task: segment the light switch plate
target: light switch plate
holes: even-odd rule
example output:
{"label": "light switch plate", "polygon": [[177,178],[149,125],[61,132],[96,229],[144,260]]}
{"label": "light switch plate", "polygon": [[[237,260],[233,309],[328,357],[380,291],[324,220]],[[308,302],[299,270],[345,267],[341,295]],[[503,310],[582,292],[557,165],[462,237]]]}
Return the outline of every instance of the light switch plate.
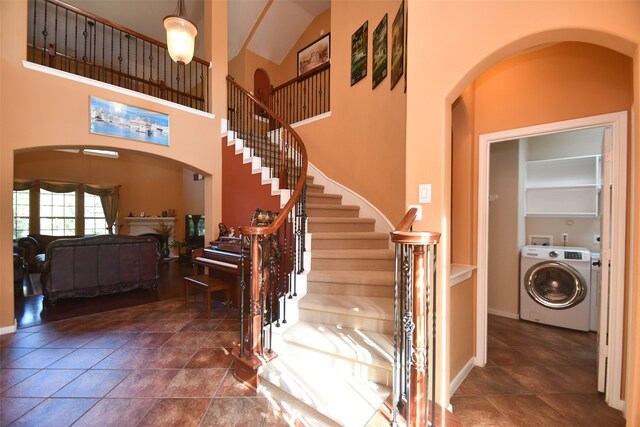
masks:
{"label": "light switch plate", "polygon": [[431,184],[420,184],[419,187],[419,203],[431,203]]}

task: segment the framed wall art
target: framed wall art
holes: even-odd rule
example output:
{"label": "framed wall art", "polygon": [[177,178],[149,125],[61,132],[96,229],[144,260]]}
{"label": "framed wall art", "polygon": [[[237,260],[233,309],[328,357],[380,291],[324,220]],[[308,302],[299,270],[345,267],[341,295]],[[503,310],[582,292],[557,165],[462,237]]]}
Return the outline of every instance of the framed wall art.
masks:
{"label": "framed wall art", "polygon": [[308,72],[330,61],[330,33],[328,33],[299,51],[297,55],[297,75],[299,76]]}
{"label": "framed wall art", "polygon": [[393,89],[403,74],[404,68],[404,2],[402,2],[394,20],[392,26],[392,36],[391,59],[391,91]]}
{"label": "framed wall art", "polygon": [[352,35],[351,44],[351,86],[366,77],[367,73],[368,34],[368,20]]}
{"label": "framed wall art", "polygon": [[373,32],[373,46],[372,83],[372,88],[375,89],[381,81],[385,79],[387,75],[387,64],[388,24],[388,16],[386,13],[383,18]]}
{"label": "framed wall art", "polygon": [[169,115],[112,101],[105,100],[90,96],[90,133],[134,140],[169,146]]}

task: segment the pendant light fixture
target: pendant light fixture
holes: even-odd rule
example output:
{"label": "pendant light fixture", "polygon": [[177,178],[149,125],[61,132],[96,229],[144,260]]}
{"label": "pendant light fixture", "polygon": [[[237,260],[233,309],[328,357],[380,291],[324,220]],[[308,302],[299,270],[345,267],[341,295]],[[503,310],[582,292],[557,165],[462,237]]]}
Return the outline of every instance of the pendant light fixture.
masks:
{"label": "pendant light fixture", "polygon": [[197,29],[195,25],[186,18],[186,10],[184,0],[178,0],[177,8],[174,14],[165,17],[163,21],[167,34],[167,45],[170,56],[175,62],[180,63],[187,64],[192,60],[194,52],[195,38],[197,34]]}

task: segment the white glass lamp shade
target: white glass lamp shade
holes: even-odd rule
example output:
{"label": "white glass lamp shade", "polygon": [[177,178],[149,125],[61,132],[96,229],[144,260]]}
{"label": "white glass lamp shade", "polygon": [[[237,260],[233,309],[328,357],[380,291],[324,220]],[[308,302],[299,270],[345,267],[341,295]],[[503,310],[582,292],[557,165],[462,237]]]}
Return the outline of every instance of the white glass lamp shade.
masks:
{"label": "white glass lamp shade", "polygon": [[183,17],[171,15],[164,18],[164,24],[167,34],[167,44],[169,53],[172,59],[176,62],[180,62],[187,64],[193,59],[195,39],[197,33],[197,29],[195,25]]}

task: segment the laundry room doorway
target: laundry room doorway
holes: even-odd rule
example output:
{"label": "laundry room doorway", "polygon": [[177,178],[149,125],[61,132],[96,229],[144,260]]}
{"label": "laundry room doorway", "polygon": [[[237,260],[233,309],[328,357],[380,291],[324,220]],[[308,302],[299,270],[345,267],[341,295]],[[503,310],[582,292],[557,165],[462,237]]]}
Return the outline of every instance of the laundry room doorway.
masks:
{"label": "laundry room doorway", "polygon": [[[541,184],[533,191],[527,192],[524,187],[525,173],[524,166],[519,169],[517,201],[524,216],[528,206],[530,217],[545,216],[545,211],[551,203],[555,213],[547,216],[557,216],[568,225],[571,217],[599,217],[599,230],[590,233],[593,239],[600,237],[601,266],[599,340],[598,388],[605,393],[605,399],[609,405],[617,409],[622,409],[621,388],[622,378],[625,250],[626,220],[627,112],[619,112],[481,135],[479,139],[478,200],[478,232],[476,346],[475,363],[483,367],[487,361],[487,325],[489,290],[489,270],[491,251],[489,246],[491,221],[490,214],[490,202],[500,196],[490,187],[492,168],[491,159],[492,149],[507,141],[527,141],[537,137],[569,132],[596,130],[601,134],[602,155],[594,161],[602,180],[592,186],[582,187],[575,186],[574,190],[566,192],[548,191],[548,186]],[[531,235],[525,235],[524,217],[516,227],[518,241],[530,244]],[[572,239],[563,235],[551,244],[557,246],[575,246],[560,239]],[[524,164],[523,150],[519,148],[518,164]],[[595,201],[588,202],[590,194],[595,197]],[[579,198],[571,201],[576,193]]]}

